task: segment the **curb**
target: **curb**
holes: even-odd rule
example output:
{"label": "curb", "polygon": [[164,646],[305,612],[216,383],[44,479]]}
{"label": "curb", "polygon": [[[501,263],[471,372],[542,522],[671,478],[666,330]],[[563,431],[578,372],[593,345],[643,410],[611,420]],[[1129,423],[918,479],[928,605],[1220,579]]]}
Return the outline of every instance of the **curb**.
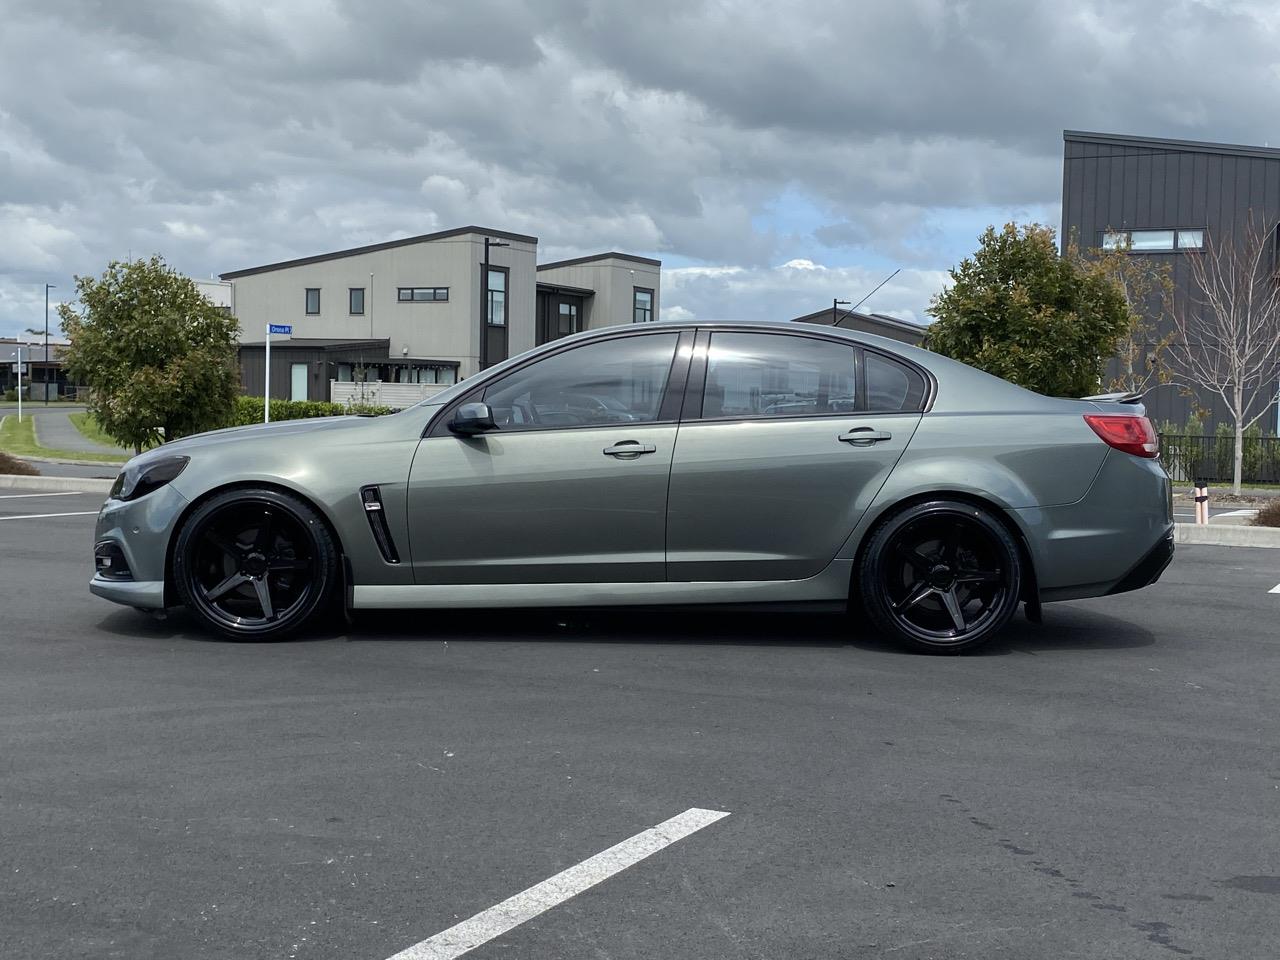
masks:
{"label": "curb", "polygon": [[1175,543],[1268,548],[1280,548],[1280,528],[1230,525],[1201,525],[1186,523],[1175,523]]}
{"label": "curb", "polygon": [[0,474],[0,489],[24,489],[54,492],[70,491],[108,493],[115,480],[86,478],[40,476],[29,476]]}
{"label": "curb", "polygon": [[10,454],[20,459],[38,463],[100,467],[107,469],[114,468],[122,468],[127,461],[110,461],[75,459],[59,458],[52,458],[39,456]]}

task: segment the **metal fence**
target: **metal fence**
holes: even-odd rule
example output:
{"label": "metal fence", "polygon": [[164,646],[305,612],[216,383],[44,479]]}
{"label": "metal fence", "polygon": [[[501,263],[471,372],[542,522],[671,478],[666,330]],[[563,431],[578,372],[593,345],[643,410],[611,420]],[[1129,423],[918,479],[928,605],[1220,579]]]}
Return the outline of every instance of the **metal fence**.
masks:
{"label": "metal fence", "polygon": [[[1160,457],[1171,478],[1177,481],[1203,480],[1217,483],[1232,482],[1234,443],[1233,437],[1160,434]],[[1280,437],[1246,437],[1243,442],[1242,483],[1280,483]]]}

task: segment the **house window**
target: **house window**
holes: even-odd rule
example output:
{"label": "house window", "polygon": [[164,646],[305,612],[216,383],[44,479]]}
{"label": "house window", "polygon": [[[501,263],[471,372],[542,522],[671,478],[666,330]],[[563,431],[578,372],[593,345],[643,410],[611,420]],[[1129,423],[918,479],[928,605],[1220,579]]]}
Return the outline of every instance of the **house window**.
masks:
{"label": "house window", "polygon": [[558,309],[558,324],[557,331],[560,336],[565,336],[577,332],[577,322],[578,308],[576,304],[561,302]]}
{"label": "house window", "polygon": [[305,293],[305,311],[306,315],[316,315],[320,314],[320,288],[306,288]]}
{"label": "house window", "polygon": [[487,309],[486,318],[489,325],[496,326],[505,326],[507,322],[508,311],[507,300],[507,270],[502,268],[489,267],[486,289],[487,295]]}
{"label": "house window", "polygon": [[363,315],[365,312],[365,288],[349,288],[349,313],[352,315]]}
{"label": "house window", "polygon": [[633,323],[645,323],[653,320],[653,301],[654,293],[652,289],[642,288],[633,288]]}
{"label": "house window", "polygon": [[1102,249],[1107,250],[1127,249],[1131,252],[1136,253],[1202,249],[1204,245],[1204,229],[1173,229],[1118,231],[1105,231],[1102,236]]}
{"label": "house window", "polygon": [[409,288],[398,288],[397,295],[398,302],[404,303],[417,302],[448,302],[449,287],[411,287]]}

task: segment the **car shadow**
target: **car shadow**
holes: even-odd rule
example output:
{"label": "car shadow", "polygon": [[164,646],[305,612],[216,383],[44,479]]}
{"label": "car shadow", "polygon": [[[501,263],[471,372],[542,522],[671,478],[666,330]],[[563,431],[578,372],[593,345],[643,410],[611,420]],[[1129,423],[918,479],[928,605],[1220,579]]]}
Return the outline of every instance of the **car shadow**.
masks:
{"label": "car shadow", "polygon": [[[451,643],[515,643],[547,641],[564,643],[605,644],[850,647],[878,654],[901,656],[920,655],[879,635],[859,616],[787,612],[600,610],[532,610],[369,611],[356,614],[350,626],[339,616],[277,643],[447,641]],[[1043,624],[1031,624],[1020,613],[1000,636],[967,656],[987,656],[1133,648],[1155,644],[1154,633],[1139,624],[1075,604],[1048,605]],[[207,643],[235,643],[205,631],[183,609],[174,609],[162,619],[126,609],[107,614],[98,624],[104,632],[128,638],[166,640],[181,639]]]}

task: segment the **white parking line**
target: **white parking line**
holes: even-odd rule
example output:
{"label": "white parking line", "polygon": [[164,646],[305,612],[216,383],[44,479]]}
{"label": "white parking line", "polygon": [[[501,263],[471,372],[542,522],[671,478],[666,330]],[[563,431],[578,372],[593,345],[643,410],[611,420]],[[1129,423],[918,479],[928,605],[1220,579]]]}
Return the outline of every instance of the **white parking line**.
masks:
{"label": "white parking line", "polygon": [[37,519],[61,517],[90,516],[96,516],[100,511],[94,511],[55,513],[28,515],[0,516],[0,522],[7,521]]}
{"label": "white parking line", "polygon": [[1280,583],[1277,586],[1268,591],[1269,593],[1274,594],[1280,594]]}
{"label": "white parking line", "polygon": [[64,491],[60,492],[49,492],[20,494],[0,495],[0,500],[60,496],[80,495],[80,491]]}
{"label": "white parking line", "polygon": [[585,860],[430,938],[394,955],[390,960],[452,960],[501,935],[592,887],[666,847],[727,816],[728,812],[692,808]]}

